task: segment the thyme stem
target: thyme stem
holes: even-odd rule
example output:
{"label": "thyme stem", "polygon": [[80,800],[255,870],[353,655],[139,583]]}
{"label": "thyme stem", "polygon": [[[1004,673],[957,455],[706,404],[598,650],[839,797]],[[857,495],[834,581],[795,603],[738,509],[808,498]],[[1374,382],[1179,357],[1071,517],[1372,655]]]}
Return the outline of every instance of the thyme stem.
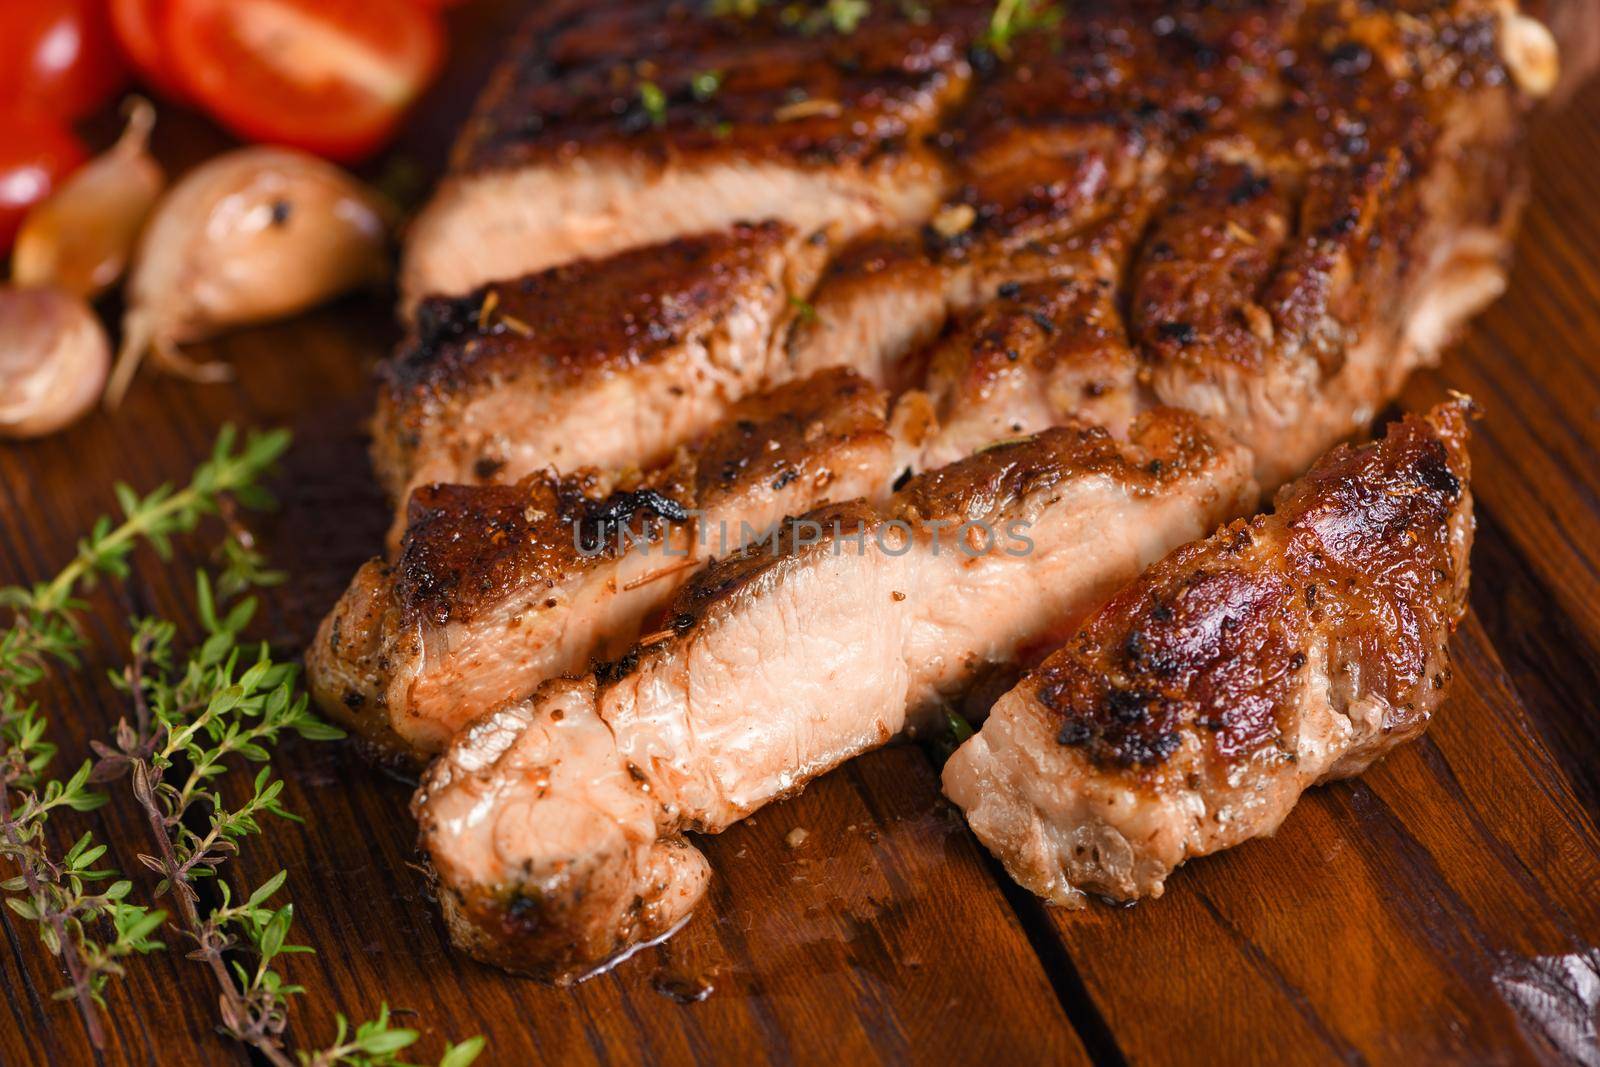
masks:
{"label": "thyme stem", "polygon": [[185,933],[196,942],[198,958],[206,964],[219,990],[225,1028],[230,1036],[254,1048],[276,1067],[294,1067],[294,1062],[286,1053],[281,1042],[256,1021],[247,1026],[240,1024],[252,1015],[224,961],[217,930],[201,918],[196,907],[196,895],[187,876],[187,868],[178,861],[165,816],[150,785],[152,769],[147,759],[136,759],[132,765],[133,791],[144,813],[158,849],[160,866],[169,892],[175,897]]}
{"label": "thyme stem", "polygon": [[[57,908],[49,901],[33,864],[23,863],[22,867],[27,895],[33,900],[64,950],[61,955],[69,979],[72,995],[92,1046],[97,1050],[105,1049],[104,1027],[94,1000],[92,986],[77,952],[67,950],[69,933],[64,919]],[[13,820],[10,795],[15,772],[9,763],[0,770],[0,826],[3,826],[7,843],[14,853],[20,853],[25,845]]]}

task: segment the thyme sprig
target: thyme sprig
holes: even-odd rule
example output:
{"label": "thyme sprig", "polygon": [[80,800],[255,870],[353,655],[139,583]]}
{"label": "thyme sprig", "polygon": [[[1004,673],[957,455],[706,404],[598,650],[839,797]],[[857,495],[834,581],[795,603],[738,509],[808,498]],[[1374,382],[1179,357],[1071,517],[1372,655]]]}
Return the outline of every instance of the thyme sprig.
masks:
{"label": "thyme sprig", "polygon": [[[292,1064],[281,1039],[287,1019],[283,1000],[299,989],[286,985],[270,964],[277,955],[304,949],[285,943],[293,907],[265,908],[265,903],[284,883],[281,871],[235,908],[226,883],[218,882],[222,906],[203,915],[199,886],[237,852],[242,838],[260,833],[266,815],[295,819],[278,801],[284,784],[263,767],[254,777],[251,793],[237,808],[228,803],[218,783],[234,762],[267,763],[271,746],[288,730],[314,740],[343,736],[311,714],[306,696],[297,694],[294,665],[275,662],[265,643],[249,654],[240,646],[240,635],[257,610],[254,598],[243,599],[223,610],[205,573],[196,578],[196,606],[205,634],[196,648],[180,662],[174,656],[175,625],[149,617],[135,622],[128,667],[112,682],[129,697],[134,719],[122,718],[116,729],[116,747],[100,746],[92,777],[101,782],[127,777],[149,829],[154,853],[139,855],[140,862],[161,876],[155,896],[172,896],[181,935],[191,944],[190,957],[209,968],[218,990],[222,1031],[257,1050],[273,1063]],[[243,944],[254,950],[258,965],[248,970],[228,956]]]}
{"label": "thyme sprig", "polygon": [[801,23],[806,32],[815,33],[826,27],[830,27],[837,33],[845,35],[853,34],[863,20],[870,14],[871,4],[866,0],[825,0],[821,8]]}
{"label": "thyme sprig", "polygon": [[[53,855],[44,839],[44,826],[51,812],[59,807],[85,812],[101,805],[106,798],[87,789],[88,762],[66,783],[51,779],[42,790],[21,790],[19,803],[13,803],[15,763],[9,757],[0,769],[0,856],[22,869],[22,874],[0,883],[8,907],[23,919],[37,924],[44,946],[62,961],[69,981],[54,997],[75,1001],[94,1047],[104,1047],[104,1031],[99,1012],[104,1006],[102,991],[110,978],[123,974],[121,959],[133,954],[154,951],[164,946],[151,937],[167,918],[165,912],[126,902],[132,882],[121,878],[94,893],[87,886],[116,878],[114,871],[96,866],[107,846],[95,844],[91,833],[85,833],[60,858]],[[109,939],[94,932],[104,919],[111,923]],[[33,734],[44,722],[36,716],[23,729]]]}
{"label": "thyme sprig", "polygon": [[[294,905],[271,903],[286,883],[288,873],[280,871],[236,902],[233,887],[218,875],[245,838],[262,833],[262,820],[269,815],[299,821],[279,800],[284,784],[268,767],[272,747],[290,731],[309,740],[331,740],[344,734],[313,715],[293,664],[276,661],[266,643],[249,648],[241,640],[258,607],[253,597],[229,600],[202,571],[196,578],[195,603],[202,630],[200,640],[185,657],[174,654],[175,625],[148,617],[135,622],[127,667],[112,683],[127,696],[134,717],[118,722],[115,746],[100,746],[92,776],[97,782],[126,778],[148,826],[154,851],[138,859],[161,877],[155,895],[172,897],[181,937],[192,947],[189,956],[209,969],[218,992],[220,1029],[279,1067],[292,1067],[296,1060],[284,1036],[290,999],[304,991],[275,969],[279,956],[313,950],[289,942]],[[351,1031],[343,1020],[330,1048],[297,1056],[305,1064],[394,1066],[398,1052],[417,1040],[416,1032],[390,1026],[387,1005],[376,1018]],[[248,763],[261,764],[242,803],[231,804],[219,783],[230,769]],[[445,1049],[445,1064],[469,1063],[482,1044],[476,1040]],[[216,885],[217,905],[203,912],[201,887],[210,879]],[[246,551],[242,569],[257,574],[261,569]]]}
{"label": "thyme sprig", "polygon": [[[275,660],[269,646],[242,640],[258,606],[246,592],[278,582],[237,517],[236,506],[259,508],[272,502],[259,482],[289,443],[284,433],[250,435],[241,446],[230,428],[185,489],[164,487],[142,498],[123,485],[115,489],[124,519],[98,521],[61,575],[33,587],[0,589],[0,603],[14,613],[11,627],[0,639],[0,856],[22,872],[0,884],[10,909],[38,926],[43,943],[61,960],[69,983],[58,995],[76,1002],[93,1045],[104,1047],[101,992],[128,956],[166,948],[154,935],[169,924],[216,981],[220,1029],[279,1067],[402,1067],[399,1054],[419,1039],[417,1031],[393,1025],[388,1007],[352,1030],[342,1015],[328,1048],[295,1054],[285,1038],[288,1001],[303,990],[277,971],[278,957],[311,949],[288,942],[294,906],[273,901],[288,880],[284,871],[238,896],[221,873],[246,837],[261,833],[266,816],[297,819],[280,804],[284,783],[268,767],[273,745],[290,732],[315,741],[343,735],[313,715],[293,664]],[[219,515],[229,530],[218,551],[218,576],[196,576],[195,603],[202,631],[195,645],[179,655],[177,626],[155,617],[133,620],[127,665],[110,676],[129,706],[108,742],[90,742],[95,755],[64,782],[46,777],[56,749],[46,738],[47,720],[27,694],[53,666],[78,667],[84,646],[74,621],[85,605],[77,598],[99,578],[127,578],[131,553],[143,542],[170,560],[172,537],[191,531],[208,515]],[[94,810],[109,798],[92,787],[125,780],[148,829],[152,851],[137,859],[160,876],[155,898],[169,897],[176,914],[128,902],[133,883],[98,865],[107,850],[86,833],[60,857],[52,853],[45,828],[53,812]],[[446,1047],[441,1067],[466,1067],[482,1049],[481,1037]],[[261,765],[241,801],[229,802],[228,772],[251,762]]]}
{"label": "thyme sprig", "polygon": [[104,804],[107,797],[90,789],[92,766],[87,761],[65,781],[46,777],[57,748],[46,737],[47,721],[29,695],[55,665],[76,669],[84,643],[73,621],[83,606],[78,597],[102,577],[126,577],[130,553],[143,541],[170,559],[172,536],[192,530],[204,516],[218,512],[229,496],[250,507],[271,502],[258,483],[289,443],[286,433],[250,435],[239,448],[236,433],[229,427],[220,434],[213,453],[181,491],[167,485],[142,498],[125,485],[116,486],[123,522],[102,518],[78,545],[75,556],[53,580],[30,587],[0,588],[0,606],[12,611],[12,624],[0,637],[0,856],[22,872],[0,884],[10,910],[36,924],[45,947],[60,959],[69,983],[55,995],[75,1002],[94,1047],[103,1047],[102,994],[109,979],[121,975],[124,958],[163,947],[151,935],[164,923],[166,913],[126,901],[133,884],[97,864],[107,850],[87,833],[59,857],[51,850],[44,828],[56,810],[90,811]]}

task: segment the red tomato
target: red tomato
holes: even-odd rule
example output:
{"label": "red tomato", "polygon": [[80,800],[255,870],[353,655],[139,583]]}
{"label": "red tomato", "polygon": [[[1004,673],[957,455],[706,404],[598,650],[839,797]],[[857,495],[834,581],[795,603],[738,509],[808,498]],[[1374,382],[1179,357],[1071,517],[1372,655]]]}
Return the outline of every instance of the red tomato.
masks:
{"label": "red tomato", "polygon": [[392,0],[168,0],[165,37],[184,83],[194,98],[225,125],[244,138],[293,145],[345,162],[361,159],[386,141],[407,109],[436,73],[441,59],[443,34],[436,14]]}
{"label": "red tomato", "polygon": [[81,165],[88,158],[85,149],[67,127],[58,120],[18,113],[0,118],[0,253],[8,250],[28,209],[48,195],[60,180]]}
{"label": "red tomato", "polygon": [[20,108],[68,119],[79,118],[99,108],[125,83],[127,73],[116,46],[103,0],[6,0],[0,3],[0,108],[13,113]]}
{"label": "red tomato", "polygon": [[122,52],[136,69],[143,81],[169,99],[186,103],[188,96],[177,74],[163,35],[163,26],[169,0],[109,0],[112,25]]}

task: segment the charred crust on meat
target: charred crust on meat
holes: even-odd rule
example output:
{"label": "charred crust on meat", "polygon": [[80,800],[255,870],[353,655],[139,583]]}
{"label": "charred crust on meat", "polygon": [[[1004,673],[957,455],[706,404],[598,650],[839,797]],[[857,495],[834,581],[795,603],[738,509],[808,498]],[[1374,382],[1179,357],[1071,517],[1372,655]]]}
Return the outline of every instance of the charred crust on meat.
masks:
{"label": "charred crust on meat", "polygon": [[1158,324],[1157,333],[1162,340],[1174,342],[1179,345],[1187,345],[1193,342],[1196,336],[1196,331],[1193,325],[1187,322],[1171,321]]}
{"label": "charred crust on meat", "polygon": [[747,286],[763,278],[793,231],[779,222],[737,224],[724,232],[694,235],[598,260],[582,260],[483,287],[460,297],[430,297],[417,305],[415,333],[379,371],[380,380],[394,403],[441,397],[490,381],[497,383],[534,370],[560,378],[646,361],[723,313],[726,304]]}
{"label": "charred crust on meat", "polygon": [[1265,176],[1253,173],[1245,176],[1230,188],[1227,195],[1227,203],[1232,206],[1240,206],[1251,202],[1265,195],[1271,188],[1271,183]]}
{"label": "charred crust on meat", "polygon": [[651,487],[633,490],[617,490],[601,500],[585,500],[578,521],[576,537],[580,548],[587,553],[594,552],[626,536],[633,536],[638,532],[633,525],[637,517],[644,514],[674,523],[688,521],[689,513],[683,504]]}
{"label": "charred crust on meat", "polygon": [[1344,76],[1364,73],[1372,64],[1373,58],[1371,50],[1361,43],[1354,41],[1342,41],[1328,50],[1327,55],[1332,70],[1337,74]]}
{"label": "charred crust on meat", "polygon": [[597,684],[603,686],[619,682],[633,673],[639,666],[643,650],[636,647],[617,659],[596,664],[594,674]]}
{"label": "charred crust on meat", "polygon": [[1336,637],[1366,651],[1363,682],[1395,709],[1419,704],[1418,690],[1434,685],[1449,663],[1443,641],[1461,612],[1458,533],[1465,503],[1464,417],[1458,408],[1424,419],[1412,416],[1392,425],[1383,441],[1358,448],[1338,447],[1280,496],[1274,514],[1235,524],[1172,554],[1087,620],[1075,639],[1034,673],[1035,698],[1056,719],[1056,739],[1100,767],[1152,771],[1190,738],[1206,759],[1222,767],[1266,750],[1281,760],[1294,754],[1282,731],[1316,634],[1333,625]]}

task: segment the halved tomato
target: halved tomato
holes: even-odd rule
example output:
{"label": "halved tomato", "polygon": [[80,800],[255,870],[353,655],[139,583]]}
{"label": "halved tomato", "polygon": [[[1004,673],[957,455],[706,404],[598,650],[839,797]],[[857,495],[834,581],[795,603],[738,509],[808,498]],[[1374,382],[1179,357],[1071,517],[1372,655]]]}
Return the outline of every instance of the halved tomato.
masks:
{"label": "halved tomato", "polygon": [[177,102],[188,102],[189,96],[176,72],[173,61],[164,39],[164,24],[169,0],[110,0],[111,21],[121,50],[146,84],[166,97]]}
{"label": "halved tomato", "polygon": [[441,58],[443,34],[437,15],[413,5],[386,0],[165,0],[168,6],[163,32],[179,73],[190,94],[218,120],[244,138],[290,145],[348,163],[365,157],[387,140],[402,116],[436,74]]}
{"label": "halved tomato", "polygon": [[9,249],[25,215],[32,206],[45,198],[62,179],[80,166],[87,158],[84,147],[65,124],[57,119],[17,112],[0,118],[0,254]]}

